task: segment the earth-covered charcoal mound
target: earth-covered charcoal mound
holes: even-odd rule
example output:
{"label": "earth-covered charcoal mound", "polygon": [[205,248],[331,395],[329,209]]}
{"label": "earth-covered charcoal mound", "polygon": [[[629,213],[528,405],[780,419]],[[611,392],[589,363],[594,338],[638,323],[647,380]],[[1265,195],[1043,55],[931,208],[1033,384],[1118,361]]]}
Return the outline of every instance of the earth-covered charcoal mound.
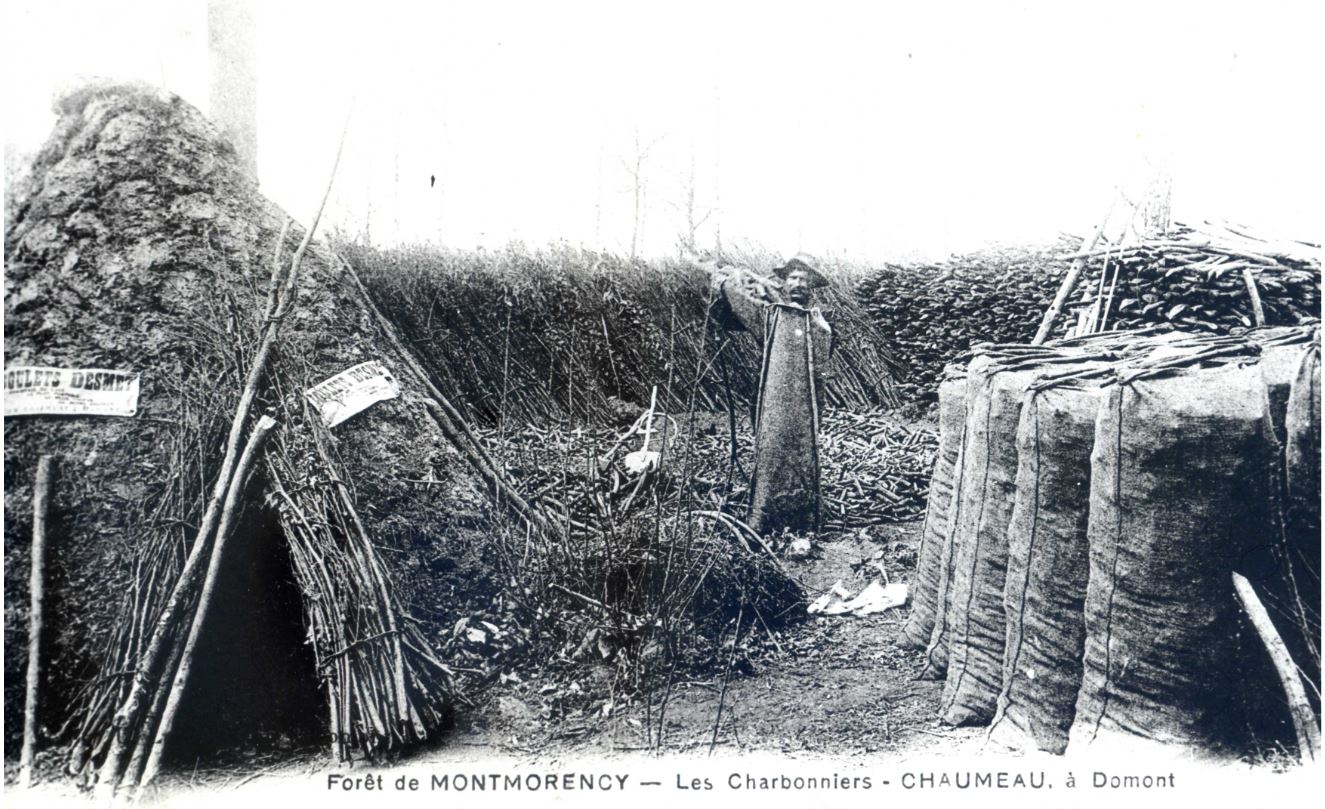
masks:
{"label": "earth-covered charcoal mound", "polygon": [[[108,721],[124,697],[135,664],[193,539],[263,327],[275,259],[287,266],[304,230],[296,224],[279,246],[287,216],[264,198],[241,169],[232,148],[199,112],[172,95],[136,86],[98,84],[59,98],[57,128],[37,157],[6,234],[5,367],[26,365],[127,370],[141,374],[141,394],[136,417],[28,416],[5,419],[5,702],[9,718],[22,716],[33,477],[39,455],[54,454],[59,462],[49,554],[46,733],[76,743],[73,765],[87,773],[105,749]],[[272,604],[269,621],[234,641],[261,646],[261,638],[294,628],[296,641],[307,634],[322,668],[303,667],[308,681],[279,690],[311,689],[323,706],[310,731],[326,740],[327,695],[344,688],[340,732],[351,747],[391,746],[439,724],[448,687],[431,660],[459,615],[491,594],[491,575],[479,526],[485,518],[481,491],[425,406],[423,388],[398,356],[339,262],[315,245],[301,262],[293,307],[286,315],[252,416],[267,412],[280,422],[248,489],[246,512],[229,545],[270,542],[287,551],[265,575],[282,577],[301,597]],[[365,360],[378,360],[398,378],[403,392],[328,432],[301,392]],[[374,715],[373,692],[377,668],[402,660],[406,671],[401,727]],[[369,635],[369,626],[395,616],[405,647]],[[323,611],[327,595],[340,593],[343,622]],[[221,584],[218,601],[262,597]],[[248,649],[224,659],[278,668],[276,659],[252,660]],[[374,594],[352,592],[363,570],[371,570]],[[18,723],[6,721],[6,741],[14,745]],[[207,710],[225,710],[220,690]]]}

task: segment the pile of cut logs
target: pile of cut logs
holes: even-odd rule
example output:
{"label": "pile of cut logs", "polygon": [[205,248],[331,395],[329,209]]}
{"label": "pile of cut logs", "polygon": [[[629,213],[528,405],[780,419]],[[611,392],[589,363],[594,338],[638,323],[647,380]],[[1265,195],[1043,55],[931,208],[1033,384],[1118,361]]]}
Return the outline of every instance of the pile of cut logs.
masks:
{"label": "pile of cut logs", "polygon": [[922,517],[928,493],[929,476],[937,448],[937,435],[933,431],[906,427],[892,420],[880,410],[857,412],[833,410],[824,414],[820,436],[821,482],[824,505],[824,528],[831,530],[845,530],[891,522],[915,520]]}

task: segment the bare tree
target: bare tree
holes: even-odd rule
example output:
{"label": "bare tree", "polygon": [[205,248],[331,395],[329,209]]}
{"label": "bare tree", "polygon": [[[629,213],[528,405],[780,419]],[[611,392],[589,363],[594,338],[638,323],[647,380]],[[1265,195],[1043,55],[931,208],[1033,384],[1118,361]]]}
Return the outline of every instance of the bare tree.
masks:
{"label": "bare tree", "polygon": [[634,133],[634,154],[630,160],[623,159],[622,164],[632,181],[633,207],[633,219],[630,256],[632,260],[636,259],[643,231],[644,211],[643,205],[646,191],[643,167],[649,153],[660,138],[655,138],[646,144],[642,144],[638,127]]}
{"label": "bare tree", "polygon": [[698,252],[697,243],[698,230],[709,220],[713,213],[713,209],[699,210],[696,205],[696,164],[694,143],[692,139],[690,146],[688,174],[682,181],[682,200],[680,204],[674,203],[670,205],[684,217],[684,230],[680,237],[681,247],[684,252],[692,254]]}
{"label": "bare tree", "polygon": [[393,218],[394,232],[393,237],[397,244],[401,238],[401,208],[400,185],[400,168],[401,132],[403,128],[402,119],[402,109],[399,101],[396,103],[396,118],[394,130],[393,175]]}
{"label": "bare tree", "polygon": [[714,230],[714,248],[716,256],[721,256],[723,252],[722,241],[721,218],[721,187],[715,183],[715,206],[714,210],[718,215],[715,221]]}
{"label": "bare tree", "polygon": [[373,177],[374,165],[372,150],[368,148],[365,152],[363,162],[364,170],[363,181],[364,179],[363,198],[365,203],[364,222],[362,232],[362,240],[365,245],[371,247],[373,243],[373,230],[375,210],[375,198]]}
{"label": "bare tree", "polygon": [[1168,233],[1171,225],[1171,203],[1172,177],[1166,167],[1157,170],[1145,193],[1139,213],[1142,221],[1142,234],[1148,238],[1159,238]]}
{"label": "bare tree", "polygon": [[722,148],[722,110],[720,86],[715,84],[713,91],[714,122],[714,207],[711,212],[715,214],[714,229],[714,243],[715,255],[720,257],[723,251],[722,244],[722,217],[721,174]]}
{"label": "bare tree", "polygon": [[208,22],[210,115],[234,146],[246,171],[257,179],[257,15],[256,0],[208,0]]}
{"label": "bare tree", "polygon": [[604,150],[603,141],[600,135],[599,147],[597,156],[596,175],[596,192],[594,210],[594,247],[600,247],[602,243],[601,238],[602,205],[603,189],[603,154]]}

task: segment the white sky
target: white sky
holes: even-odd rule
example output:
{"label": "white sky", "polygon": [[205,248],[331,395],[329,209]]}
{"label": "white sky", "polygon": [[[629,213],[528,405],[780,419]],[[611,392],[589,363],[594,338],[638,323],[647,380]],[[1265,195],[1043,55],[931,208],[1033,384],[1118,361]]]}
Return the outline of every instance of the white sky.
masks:
{"label": "white sky", "polygon": [[[1180,219],[1223,218],[1281,235],[1318,240],[1325,215],[1321,200],[1321,17],[1313,3],[1089,3],[723,4],[674,2],[627,8],[625,3],[375,3],[262,3],[259,15],[260,175],[265,191],[298,217],[309,217],[323,186],[350,96],[357,98],[330,217],[351,236],[370,228],[374,242],[427,241],[468,248],[520,239],[535,247],[557,240],[629,251],[632,183],[622,161],[633,158],[635,138],[654,144],[644,164],[646,201],[641,253],[670,253],[683,226],[678,210],[693,153],[698,208],[718,209],[700,234],[710,244],[718,222],[725,242],[874,260],[936,256],[997,242],[1045,241],[1063,230],[1083,234],[1102,217],[1118,186],[1135,196],[1161,165],[1173,175],[1175,215]],[[50,130],[50,93],[79,73],[161,82],[206,110],[206,2],[43,2],[6,2],[4,34],[6,152],[35,150]]]}

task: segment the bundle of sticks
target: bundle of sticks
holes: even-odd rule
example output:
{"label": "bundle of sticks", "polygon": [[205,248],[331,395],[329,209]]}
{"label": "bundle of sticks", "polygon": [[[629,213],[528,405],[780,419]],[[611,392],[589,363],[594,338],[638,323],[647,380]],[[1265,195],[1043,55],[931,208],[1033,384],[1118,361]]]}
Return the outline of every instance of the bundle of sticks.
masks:
{"label": "bundle of sticks", "polygon": [[[329,452],[323,432],[311,417],[305,422],[315,426],[302,434],[282,433],[265,455],[268,486],[290,553],[294,576],[303,596],[305,623],[327,699],[332,754],[336,761],[348,761],[357,753],[370,757],[428,737],[429,729],[441,726],[447,698],[453,689],[453,671],[435,656],[417,625],[408,618],[395,597],[381,559],[359,517],[340,468]],[[302,401],[302,397],[279,397],[284,401]]]}
{"label": "bundle of sticks", "polygon": [[[186,555],[176,563],[166,548],[160,548],[164,578],[148,578],[142,590],[147,609],[135,599],[127,603],[128,614],[121,614],[119,623],[129,625],[130,644],[119,650],[130,655],[124,662],[133,676],[113,689],[116,708],[110,721],[90,716],[84,724],[101,727],[100,737],[86,747],[105,751],[95,784],[100,801],[112,800],[118,788],[135,789],[135,799],[156,776],[187,684],[195,650],[215,591],[225,544],[242,514],[245,485],[268,435],[278,423],[266,413],[252,422],[247,441],[243,440],[283,321],[296,297],[300,266],[316,228],[316,217],[287,266],[281,259],[281,249],[292,224],[287,220],[278,240],[260,337],[248,365],[245,381],[230,422],[224,450]],[[103,699],[92,702],[102,715],[110,705]],[[91,762],[76,760],[70,763],[86,768]]]}
{"label": "bundle of sticks", "polygon": [[[154,508],[143,516],[142,523],[159,529],[142,531],[142,543],[135,551],[128,591],[121,602],[109,638],[101,654],[105,673],[79,693],[72,716],[72,743],[69,748],[68,772],[89,784],[96,779],[96,763],[104,758],[114,735],[113,716],[126,696],[137,663],[144,655],[150,631],[160,617],[170,592],[170,583],[178,580],[188,553],[188,529],[181,520],[170,520],[172,512],[179,512],[181,504],[201,501],[204,493],[195,473],[201,465],[197,446],[182,440],[188,431],[181,430],[173,434],[177,442],[173,454],[177,460],[172,472],[154,499]],[[173,650],[165,670],[177,669],[178,659]],[[144,761],[145,749],[134,754],[135,768]],[[200,434],[213,434],[205,425],[198,425]]]}

